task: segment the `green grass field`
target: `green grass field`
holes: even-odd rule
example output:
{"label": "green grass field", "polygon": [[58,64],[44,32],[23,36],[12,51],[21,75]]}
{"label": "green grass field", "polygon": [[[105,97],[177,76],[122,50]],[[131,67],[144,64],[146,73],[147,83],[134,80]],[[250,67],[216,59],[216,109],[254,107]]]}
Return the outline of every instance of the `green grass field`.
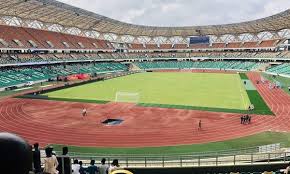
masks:
{"label": "green grass field", "polygon": [[[80,153],[99,154],[115,155],[130,154],[138,155],[151,154],[159,155],[162,154],[171,154],[190,153],[211,152],[236,150],[253,147],[278,143],[282,143],[286,147],[290,147],[290,134],[288,133],[269,132],[266,132],[255,135],[236,139],[221,142],[217,142],[202,144],[186,145],[180,146],[158,147],[133,148],[107,148],[85,147],[81,147],[69,146],[70,152]],[[52,145],[56,151],[61,151],[62,145]]]}
{"label": "green grass field", "polygon": [[94,83],[56,91],[45,94],[50,98],[78,99],[87,100],[115,101],[116,92],[122,92],[139,93],[139,103],[176,105],[183,106],[191,106],[211,108],[221,108],[242,110],[246,110],[250,103],[250,101],[246,91],[238,74],[217,74],[195,73],[142,73]]}

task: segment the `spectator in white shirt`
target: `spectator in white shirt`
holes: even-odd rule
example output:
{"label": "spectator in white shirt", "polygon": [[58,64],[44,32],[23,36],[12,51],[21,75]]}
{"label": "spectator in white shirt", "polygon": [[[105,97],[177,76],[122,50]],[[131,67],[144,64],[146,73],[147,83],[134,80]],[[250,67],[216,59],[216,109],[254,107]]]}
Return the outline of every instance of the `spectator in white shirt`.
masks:
{"label": "spectator in white shirt", "polygon": [[120,167],[117,159],[114,159],[109,168],[108,171],[109,174],[112,172],[117,171],[115,170],[120,170],[121,168]]}
{"label": "spectator in white shirt", "polygon": [[77,159],[75,159],[73,164],[72,165],[72,174],[81,174],[79,173],[80,167],[80,165]]}
{"label": "spectator in white shirt", "polygon": [[101,165],[99,167],[99,174],[107,174],[108,173],[108,169],[109,167],[110,166],[106,165],[106,160],[104,157],[101,161]]}
{"label": "spectator in white shirt", "polygon": [[46,154],[46,158],[44,160],[44,171],[42,172],[49,174],[58,174],[59,172],[57,170],[58,163],[57,159],[55,155],[53,155],[53,149],[49,147],[45,149]]}

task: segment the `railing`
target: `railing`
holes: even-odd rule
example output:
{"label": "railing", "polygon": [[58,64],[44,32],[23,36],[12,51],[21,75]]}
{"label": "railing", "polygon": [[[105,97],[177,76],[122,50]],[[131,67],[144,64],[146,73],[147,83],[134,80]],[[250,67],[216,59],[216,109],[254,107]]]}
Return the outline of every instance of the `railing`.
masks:
{"label": "railing", "polygon": [[[182,167],[219,166],[223,166],[246,165],[262,164],[279,163],[285,163],[290,161],[290,152],[283,152],[279,153],[267,153],[247,154],[225,155],[213,155],[197,156],[193,155],[171,156],[145,156],[141,157],[135,156],[136,157],[117,156],[113,156],[107,157],[108,165],[114,159],[118,159],[121,167],[128,168],[157,168]],[[88,165],[91,159],[98,161],[102,161],[100,160],[105,156],[70,156],[71,160],[76,159],[83,161],[84,165]]]}
{"label": "railing", "polygon": [[[109,165],[114,159],[118,159],[119,163],[122,168],[169,168],[173,167],[177,168],[184,167],[204,167],[227,166],[244,165],[269,164],[275,164],[286,163],[290,161],[290,151],[286,151],[281,149],[284,145],[280,143],[236,150],[219,151],[213,152],[205,152],[188,154],[176,154],[158,155],[154,154],[138,155],[130,155],[126,154],[120,155],[100,154],[78,153],[70,153],[69,156],[70,160],[64,159],[69,157],[65,156],[58,156],[62,162],[62,165],[66,161],[70,164],[68,164],[70,167],[74,159],[78,159],[78,160],[83,162],[84,166],[89,166],[90,160],[101,161],[104,157]],[[44,156],[44,152],[42,150],[42,156]],[[64,171],[64,167],[60,170]],[[60,154],[59,151],[55,153]]]}

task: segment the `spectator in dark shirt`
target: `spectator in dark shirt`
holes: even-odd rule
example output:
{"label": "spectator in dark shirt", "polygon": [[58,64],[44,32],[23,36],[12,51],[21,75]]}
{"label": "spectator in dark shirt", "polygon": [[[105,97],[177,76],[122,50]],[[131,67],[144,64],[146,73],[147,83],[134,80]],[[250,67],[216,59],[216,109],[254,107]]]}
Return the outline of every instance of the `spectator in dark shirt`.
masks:
{"label": "spectator in dark shirt", "polygon": [[15,135],[8,133],[0,133],[0,173],[7,174],[28,174],[31,168],[32,164],[32,157],[31,150],[32,150],[25,140]]}
{"label": "spectator in dark shirt", "polygon": [[98,173],[98,169],[96,165],[95,167],[95,160],[91,160],[90,165],[87,169],[87,173],[90,174],[97,174]]}
{"label": "spectator in dark shirt", "polygon": [[[70,157],[68,155],[68,147],[63,147],[62,154],[62,156],[57,158],[58,160],[59,165],[58,166],[57,170],[59,171],[59,174],[66,174],[70,174],[72,169],[71,168],[70,161]],[[64,166],[63,164],[62,162],[64,162]],[[63,172],[64,169],[64,173]]]}
{"label": "spectator in dark shirt", "polygon": [[39,144],[37,143],[34,144],[33,156],[33,160],[34,172],[37,174],[41,172],[41,156],[39,148]]}
{"label": "spectator in dark shirt", "polygon": [[79,161],[80,168],[79,173],[82,174],[86,174],[85,170],[86,172],[86,170],[83,166],[83,162],[81,161]]}

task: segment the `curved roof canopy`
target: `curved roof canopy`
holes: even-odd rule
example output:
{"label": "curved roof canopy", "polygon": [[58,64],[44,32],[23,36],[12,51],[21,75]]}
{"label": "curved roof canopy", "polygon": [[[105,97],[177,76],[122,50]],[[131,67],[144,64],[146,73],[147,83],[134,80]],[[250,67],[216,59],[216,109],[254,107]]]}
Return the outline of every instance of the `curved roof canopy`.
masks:
{"label": "curved roof canopy", "polygon": [[78,8],[53,0],[0,0],[0,16],[12,16],[29,20],[36,20],[45,23],[54,24],[58,24],[64,27],[75,27],[84,30],[91,30],[103,33],[112,33],[118,35],[144,36],[153,37],[159,37],[161,36],[166,37],[179,36],[184,37],[202,35],[212,35],[219,36],[227,34],[236,35],[246,33],[259,33],[265,31],[278,31],[283,29],[290,28],[290,10],[287,10],[281,13],[268,17],[256,20],[246,22],[221,25],[197,26],[175,27],[164,27],[148,26],[129,24],[100,15]]}

